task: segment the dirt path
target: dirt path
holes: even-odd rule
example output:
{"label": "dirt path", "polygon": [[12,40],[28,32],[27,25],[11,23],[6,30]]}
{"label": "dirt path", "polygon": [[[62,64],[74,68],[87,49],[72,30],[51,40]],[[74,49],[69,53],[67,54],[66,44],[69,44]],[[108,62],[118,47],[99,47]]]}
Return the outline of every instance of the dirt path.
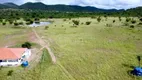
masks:
{"label": "dirt path", "polygon": [[42,39],[37,33],[35,29],[34,28],[32,29],[38,39],[39,44],[44,48],[46,48],[48,51],[51,57],[53,63],[55,64],[55,62],[58,66],[58,68],[59,66],[61,70],[62,69],[66,76],[67,75],[68,76],[70,80],[75,80],[75,78],[64,68],[66,67],[63,67],[59,61],[57,63],[56,61],[56,57],[55,57],[53,52],[51,50],[49,46],[50,46],[49,42],[46,43],[43,39],[42,41]]}
{"label": "dirt path", "polygon": [[49,43],[47,43],[43,40],[42,39],[37,33],[35,29],[34,28],[32,29],[38,39],[39,44],[43,47],[47,49],[49,53],[53,63],[55,64],[56,62],[56,58],[54,54],[51,50],[49,46],[48,47]]}

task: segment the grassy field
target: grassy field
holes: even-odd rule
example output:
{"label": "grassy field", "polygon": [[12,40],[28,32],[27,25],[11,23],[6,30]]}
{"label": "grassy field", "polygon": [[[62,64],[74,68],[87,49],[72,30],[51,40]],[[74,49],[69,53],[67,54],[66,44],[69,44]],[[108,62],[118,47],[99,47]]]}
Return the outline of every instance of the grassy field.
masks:
{"label": "grassy field", "polygon": [[[142,32],[142,28],[140,27],[135,26],[135,28],[130,30],[129,26],[125,26],[123,25],[125,21],[123,18],[121,22],[117,18],[108,18],[107,22],[105,19],[99,23],[98,23],[96,19],[86,18],[81,18],[73,20],[80,20],[81,24],[83,21],[84,25],[80,25],[76,28],[70,27],[72,26],[72,22],[71,20],[63,21],[63,19],[55,19],[53,24],[49,25],[49,29],[44,31],[44,27],[40,27],[36,30],[41,34],[43,38],[51,43],[51,47],[55,54],[59,62],[68,72],[74,79],[79,80],[133,80],[138,79],[138,80],[142,79],[140,78],[133,77],[128,74],[130,70],[132,70],[133,65],[134,66],[138,66],[138,62],[136,58],[137,55],[142,55],[142,51],[141,53],[142,47]],[[85,25],[86,20],[87,21],[92,21],[91,25]],[[106,24],[112,24],[112,26],[113,27],[106,27]],[[117,21],[113,24],[112,22],[114,19]]]}
{"label": "grassy field", "polygon": [[[46,49],[39,53],[43,53],[42,57],[39,63],[34,68],[30,69],[27,68],[25,71],[22,67],[14,68],[2,68],[0,71],[0,79],[5,80],[59,80],[142,80],[142,78],[140,77],[136,77],[129,74],[129,73],[133,68],[134,66],[138,66],[138,62],[136,58],[138,55],[142,56],[142,26],[139,26],[135,25],[135,28],[130,28],[129,26],[125,26],[124,23],[125,22],[124,17],[121,22],[116,18],[110,17],[106,22],[104,18],[99,24],[96,19],[86,18],[75,18],[71,20],[66,19],[68,20],[64,21],[63,19],[53,19],[54,23],[50,24],[48,29],[45,30],[45,27],[39,27],[35,28],[38,33],[42,39],[46,42],[50,42],[50,46],[55,55],[57,59],[57,63],[56,64],[52,64],[51,60],[48,53]],[[3,28],[2,32],[0,32],[7,35],[16,33],[21,32],[24,30],[29,32],[29,29],[7,29]],[[72,27],[73,25],[72,20],[79,20],[81,24],[80,25],[76,27]],[[14,70],[13,74],[11,76],[7,76],[7,74],[9,70]],[[91,21],[91,25],[85,25],[86,20],[87,21]],[[111,24],[112,27],[107,27],[106,24]],[[115,18],[116,22],[114,24],[113,21]],[[0,39],[4,39],[0,35]]]}

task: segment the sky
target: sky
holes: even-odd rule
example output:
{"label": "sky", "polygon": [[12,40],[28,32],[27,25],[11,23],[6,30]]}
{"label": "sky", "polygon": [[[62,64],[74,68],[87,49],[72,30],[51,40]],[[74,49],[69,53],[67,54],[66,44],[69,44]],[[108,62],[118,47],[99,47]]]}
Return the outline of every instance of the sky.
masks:
{"label": "sky", "polygon": [[87,6],[93,6],[98,8],[109,9],[127,9],[136,7],[141,6],[142,6],[142,0],[0,0],[0,3],[12,2],[19,5],[23,4],[27,2],[41,2],[48,5],[55,4],[61,4],[72,5]]}

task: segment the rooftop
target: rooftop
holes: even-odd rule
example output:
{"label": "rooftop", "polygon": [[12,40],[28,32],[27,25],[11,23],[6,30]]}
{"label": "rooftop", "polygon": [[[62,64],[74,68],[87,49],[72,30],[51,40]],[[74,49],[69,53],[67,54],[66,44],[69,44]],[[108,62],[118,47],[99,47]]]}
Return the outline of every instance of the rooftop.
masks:
{"label": "rooftop", "polygon": [[13,59],[17,59],[21,58],[21,57],[25,51],[27,49],[25,48],[0,48],[0,60]]}

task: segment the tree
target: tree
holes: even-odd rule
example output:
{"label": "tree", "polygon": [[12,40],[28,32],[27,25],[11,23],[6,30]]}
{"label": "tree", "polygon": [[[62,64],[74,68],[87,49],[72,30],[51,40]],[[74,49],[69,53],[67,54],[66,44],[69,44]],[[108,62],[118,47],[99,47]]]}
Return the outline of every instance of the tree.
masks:
{"label": "tree", "polygon": [[119,21],[122,21],[121,17],[119,15]]}
{"label": "tree", "polygon": [[3,22],[2,25],[6,25],[6,22]]}
{"label": "tree", "polygon": [[134,25],[130,25],[130,28],[134,28],[135,26]]}
{"label": "tree", "polygon": [[132,21],[131,20],[131,18],[126,18],[126,22]]}
{"label": "tree", "polygon": [[50,26],[45,26],[45,30],[47,30],[49,27]]}
{"label": "tree", "polygon": [[86,24],[86,25],[90,25],[91,23],[91,21],[87,21]]}
{"label": "tree", "polygon": [[98,17],[97,20],[99,23],[101,21],[101,17]]}
{"label": "tree", "polygon": [[142,18],[138,19],[142,22]]}
{"label": "tree", "polygon": [[113,20],[113,23],[115,23],[115,20]]}
{"label": "tree", "polygon": [[20,25],[16,22],[13,24],[16,26]]}
{"label": "tree", "polygon": [[32,46],[30,42],[24,42],[26,43],[22,44],[22,48],[26,48],[31,49],[31,45]]}
{"label": "tree", "polygon": [[132,20],[131,23],[134,24],[136,23],[136,20]]}
{"label": "tree", "polygon": [[76,20],[72,20],[72,21],[74,24],[75,25],[79,25],[79,21]]}
{"label": "tree", "polygon": [[8,71],[7,76],[12,76],[13,70],[9,70],[11,71]]}

